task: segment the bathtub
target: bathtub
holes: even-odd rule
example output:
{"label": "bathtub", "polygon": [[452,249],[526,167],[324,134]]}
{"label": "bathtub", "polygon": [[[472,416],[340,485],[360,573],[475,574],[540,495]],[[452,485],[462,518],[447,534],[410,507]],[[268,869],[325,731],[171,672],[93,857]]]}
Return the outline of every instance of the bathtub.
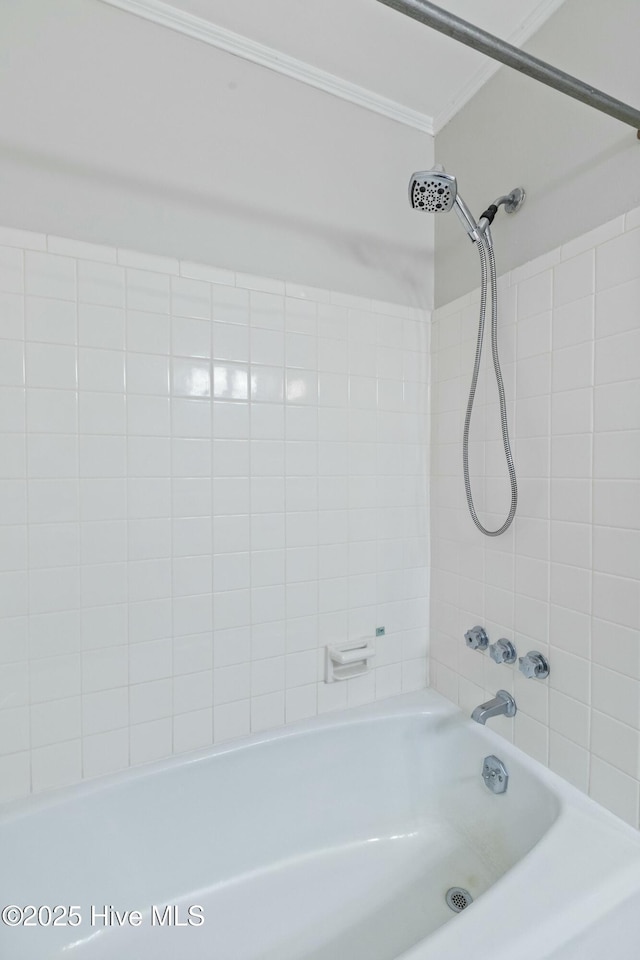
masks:
{"label": "bathtub", "polygon": [[[637,960],[640,950],[640,839],[633,830],[486,728],[474,724],[435,692],[425,691],[304,723],[196,754],[155,764],[0,808],[0,907],[7,908],[0,923],[0,957],[5,960],[369,960],[552,960],[588,960],[610,954],[621,960]],[[508,792],[498,796],[487,789],[480,774],[487,754],[500,756],[509,773]],[[466,888],[474,901],[457,915],[444,900],[450,887]]]}

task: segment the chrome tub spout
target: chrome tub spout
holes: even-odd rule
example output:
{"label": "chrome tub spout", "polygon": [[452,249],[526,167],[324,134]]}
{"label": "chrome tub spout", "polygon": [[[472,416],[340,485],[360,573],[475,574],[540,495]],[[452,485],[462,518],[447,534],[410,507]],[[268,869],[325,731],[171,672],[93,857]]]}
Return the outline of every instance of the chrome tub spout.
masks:
{"label": "chrome tub spout", "polygon": [[471,719],[479,723],[484,725],[488,719],[502,715],[509,717],[514,717],[517,711],[516,703],[512,696],[505,690],[499,690],[493,699],[480,705],[474,709],[471,715]]}

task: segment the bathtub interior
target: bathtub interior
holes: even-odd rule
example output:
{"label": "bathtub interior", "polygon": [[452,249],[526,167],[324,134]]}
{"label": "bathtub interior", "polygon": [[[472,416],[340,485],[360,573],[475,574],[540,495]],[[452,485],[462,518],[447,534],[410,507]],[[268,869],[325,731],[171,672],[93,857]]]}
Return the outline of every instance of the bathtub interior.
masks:
{"label": "bathtub interior", "polygon": [[[70,903],[83,905],[83,917],[92,903],[148,911],[151,904],[201,904],[207,922],[186,932],[162,930],[153,945],[153,956],[232,960],[391,960],[455,916],[443,900],[449,886],[463,886],[477,899],[534,846],[559,816],[559,799],[526,769],[513,770],[508,793],[497,797],[484,786],[480,773],[484,755],[493,751],[481,732],[461,723],[457,714],[434,713],[346,723],[287,735],[85,787],[5,817],[0,833],[5,862],[17,865],[11,876],[11,900],[20,903]],[[111,956],[117,935],[118,950],[139,950],[149,930],[49,930],[11,942],[13,960],[57,956],[98,958]]]}

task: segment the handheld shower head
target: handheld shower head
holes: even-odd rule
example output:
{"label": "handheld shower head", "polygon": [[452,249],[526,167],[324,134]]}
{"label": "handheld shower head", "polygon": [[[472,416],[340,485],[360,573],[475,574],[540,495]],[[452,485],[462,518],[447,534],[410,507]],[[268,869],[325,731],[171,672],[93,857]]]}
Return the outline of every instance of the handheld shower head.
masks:
{"label": "handheld shower head", "polygon": [[455,177],[446,173],[439,167],[432,170],[416,172],[412,175],[409,185],[409,198],[413,208],[421,211],[435,213],[450,211],[454,204],[457,196],[457,182]]}
{"label": "handheld shower head", "polygon": [[441,166],[437,166],[431,170],[415,172],[410,179],[409,188],[409,197],[412,207],[420,211],[436,213],[449,211],[453,208],[456,212],[471,240],[476,243],[481,238],[482,232],[469,209],[457,192],[457,182],[455,177],[446,173]]}

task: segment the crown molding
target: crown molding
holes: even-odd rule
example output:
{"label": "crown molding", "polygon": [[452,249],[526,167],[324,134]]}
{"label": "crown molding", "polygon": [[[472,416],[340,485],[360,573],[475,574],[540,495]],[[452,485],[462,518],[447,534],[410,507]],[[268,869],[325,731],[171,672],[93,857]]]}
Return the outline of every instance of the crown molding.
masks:
{"label": "crown molding", "polygon": [[[442,129],[455,115],[482,87],[503,65],[498,62],[488,58],[485,64],[463,88],[457,96],[439,113],[433,119],[433,136],[437,135]],[[531,14],[512,35],[506,38],[508,42],[517,47],[521,47],[566,0],[542,0]]]}
{"label": "crown molding", "polygon": [[433,136],[434,130],[433,119],[429,116],[293,57],[201,18],[181,10],[162,0],[100,0],[102,2],[208,44],[224,51],[325,92],[331,95]]}

